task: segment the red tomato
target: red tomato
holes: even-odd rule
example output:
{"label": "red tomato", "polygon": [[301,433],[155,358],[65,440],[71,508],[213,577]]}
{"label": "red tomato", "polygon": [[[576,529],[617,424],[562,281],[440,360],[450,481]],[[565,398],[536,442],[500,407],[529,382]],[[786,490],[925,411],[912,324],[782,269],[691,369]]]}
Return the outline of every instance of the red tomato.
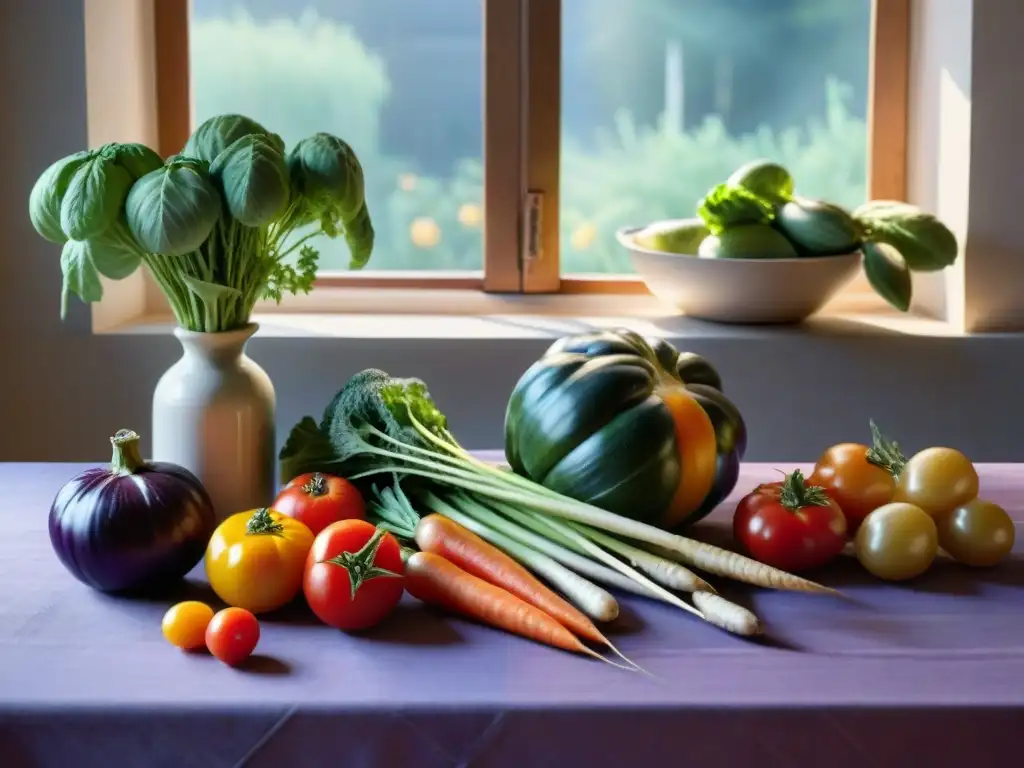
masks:
{"label": "red tomato", "polygon": [[891,471],[868,460],[870,450],[868,446],[854,443],[842,443],[829,448],[818,461],[808,481],[826,489],[842,510],[847,520],[848,531],[852,536],[866,516],[876,509],[893,501],[896,483]]}
{"label": "red tomato", "polygon": [[356,487],[346,479],[337,476],[321,473],[310,473],[296,477],[285,486],[271,506],[277,512],[300,520],[316,535],[333,522],[348,519],[366,519],[364,500]]}
{"label": "red tomato", "polygon": [[303,590],[308,603],[315,614],[326,624],[347,631],[367,629],[377,624],[390,614],[400,600],[404,590],[404,568],[400,546],[394,536],[364,520],[345,520],[328,525],[316,538],[307,558]]}
{"label": "red tomato", "polygon": [[239,664],[250,656],[258,643],[260,635],[260,627],[257,619],[252,613],[242,608],[230,607],[216,613],[206,629],[206,645],[213,656],[224,663],[233,666]]}
{"label": "red tomato", "polygon": [[808,485],[801,472],[797,470],[780,482],[762,484],[739,502],[733,521],[733,537],[753,558],[771,566],[791,572],[803,571],[819,567],[834,559],[844,548],[847,530],[846,521],[839,506],[820,486]]}

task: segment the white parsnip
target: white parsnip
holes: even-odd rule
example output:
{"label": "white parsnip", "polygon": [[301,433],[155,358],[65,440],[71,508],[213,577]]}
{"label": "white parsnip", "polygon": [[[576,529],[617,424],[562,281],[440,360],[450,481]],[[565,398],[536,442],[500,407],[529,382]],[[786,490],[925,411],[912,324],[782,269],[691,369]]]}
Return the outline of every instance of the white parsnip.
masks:
{"label": "white parsnip", "polygon": [[710,585],[691,571],[678,563],[658,556],[624,542],[600,531],[577,523],[569,523],[572,527],[599,545],[623,557],[633,566],[645,573],[658,583],[669,588],[689,592],[717,592]]}
{"label": "white parsnip", "polygon": [[540,513],[533,511],[526,511],[524,515],[530,515],[543,519],[545,523],[566,537],[575,541],[591,556],[632,579],[652,592],[668,603],[674,605],[703,619],[702,613],[631,567],[597,545],[578,532],[563,521],[541,517]]}
{"label": "white parsnip", "polygon": [[758,618],[751,611],[724,598],[717,594],[703,591],[697,591],[692,594],[694,605],[702,611],[706,620],[712,624],[733,633],[746,636],[754,636],[762,633],[762,625]]}

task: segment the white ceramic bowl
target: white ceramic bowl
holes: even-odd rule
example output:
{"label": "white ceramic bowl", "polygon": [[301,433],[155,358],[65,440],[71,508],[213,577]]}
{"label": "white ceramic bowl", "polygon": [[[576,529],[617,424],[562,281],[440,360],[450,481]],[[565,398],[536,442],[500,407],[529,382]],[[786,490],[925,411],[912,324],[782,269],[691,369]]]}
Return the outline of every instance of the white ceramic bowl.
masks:
{"label": "white ceramic bowl", "polygon": [[800,322],[821,309],[857,272],[861,259],[860,252],[837,256],[778,259],[710,259],[651,250],[639,246],[632,237],[643,227],[624,227],[616,233],[619,243],[629,251],[634,268],[654,295],[688,316],[725,323],[763,324]]}

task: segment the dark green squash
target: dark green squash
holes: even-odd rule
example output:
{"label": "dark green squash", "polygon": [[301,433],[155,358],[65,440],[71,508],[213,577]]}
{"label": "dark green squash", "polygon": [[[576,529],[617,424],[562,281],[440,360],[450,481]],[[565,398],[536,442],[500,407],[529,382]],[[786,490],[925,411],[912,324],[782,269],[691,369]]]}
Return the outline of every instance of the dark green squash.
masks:
{"label": "dark green squash", "polygon": [[720,376],[705,358],[693,353],[681,353],[665,340],[647,340],[630,330],[593,332],[559,339],[519,380],[509,400],[505,422],[505,452],[511,469],[558,492],[631,518],[666,527],[686,526],[707,515],[733,490],[746,446],[745,424],[738,410],[723,394]]}

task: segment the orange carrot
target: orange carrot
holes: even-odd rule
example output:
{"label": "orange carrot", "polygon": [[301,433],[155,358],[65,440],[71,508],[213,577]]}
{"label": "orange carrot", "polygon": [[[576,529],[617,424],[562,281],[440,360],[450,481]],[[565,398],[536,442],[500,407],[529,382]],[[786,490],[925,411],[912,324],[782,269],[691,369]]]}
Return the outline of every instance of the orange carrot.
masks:
{"label": "orange carrot", "polygon": [[604,645],[611,644],[586,615],[546,586],[515,560],[462,525],[438,514],[430,514],[422,519],[416,529],[416,542],[420,549],[443,557],[467,572],[507,591],[547,614],[580,637]]}
{"label": "orange carrot", "polygon": [[406,590],[417,599],[535,641],[568,651],[592,656],[619,668],[630,669],[604,658],[586,646],[564,626],[547,614],[507,591],[473,575],[437,554],[422,551],[411,554],[406,561],[405,582]]}

